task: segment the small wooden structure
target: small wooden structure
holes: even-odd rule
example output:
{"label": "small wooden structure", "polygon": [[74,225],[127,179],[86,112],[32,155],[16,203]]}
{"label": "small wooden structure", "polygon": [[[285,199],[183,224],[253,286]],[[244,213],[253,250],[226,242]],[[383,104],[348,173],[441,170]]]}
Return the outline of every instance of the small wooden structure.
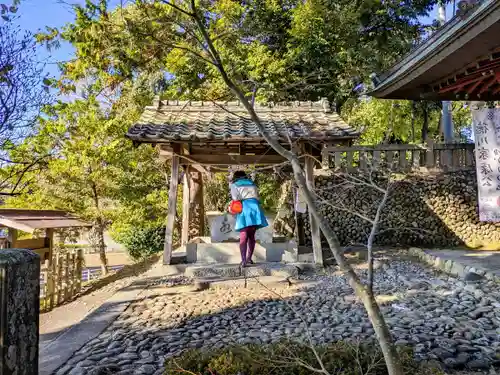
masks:
{"label": "small wooden structure", "polygon": [[[53,254],[53,238],[55,229],[78,227],[86,228],[92,226],[63,211],[45,210],[11,209],[0,209],[0,227],[8,229],[7,243],[3,247],[14,249],[30,249],[39,255],[41,260],[41,277],[42,281],[41,296],[41,310],[48,310],[70,299],[80,291],[82,274],[83,254],[82,249],[75,253]],[[45,231],[44,237],[25,239],[18,239],[18,231],[33,233],[37,231]]]}
{"label": "small wooden structure", "polygon": [[[0,209],[0,227],[8,228],[8,241],[7,248],[19,248],[30,249],[37,253],[40,257],[42,262],[46,260],[50,260],[53,254],[53,235],[54,229],[60,228],[83,227],[90,227],[92,226],[63,211],[47,210],[13,209]],[[45,237],[26,239],[18,239],[18,231],[33,233],[38,230],[45,230]]]}
{"label": "small wooden structure", "polygon": [[[183,211],[181,244],[186,244],[192,237],[203,235],[204,214],[202,173],[235,165],[273,166],[286,162],[264,140],[257,127],[249,117],[244,107],[238,102],[182,102],[156,99],[153,106],[147,107],[138,123],[131,127],[127,135],[134,143],[146,143],[158,145],[161,157],[171,160],[171,176],[163,264],[170,264],[172,255],[172,237],[174,226],[180,165],[184,168],[183,187]],[[357,132],[346,124],[331,107],[327,100],[317,102],[297,102],[262,105],[256,104],[255,109],[267,130],[287,149],[293,148],[303,155],[311,155],[320,160],[323,146],[346,145],[359,136]],[[316,263],[322,263],[320,231],[315,221],[311,219],[313,235],[313,248]],[[304,157],[307,180],[313,187],[313,169],[315,165],[313,158]]]}
{"label": "small wooden structure", "polygon": [[428,39],[419,45],[386,73],[374,79],[375,89],[369,94],[379,98],[391,99],[495,101],[500,99],[500,0],[463,0],[458,3],[459,10],[454,18],[444,25]]}

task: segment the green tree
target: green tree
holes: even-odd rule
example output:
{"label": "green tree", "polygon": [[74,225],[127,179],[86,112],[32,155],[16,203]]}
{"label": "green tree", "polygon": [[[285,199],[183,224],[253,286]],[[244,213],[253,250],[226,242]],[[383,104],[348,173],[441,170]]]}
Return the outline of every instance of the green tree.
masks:
{"label": "green tree", "polygon": [[[87,99],[75,101],[71,103],[58,103],[48,109],[45,118],[40,118],[38,132],[25,140],[22,148],[17,151],[15,157],[23,159],[25,154],[38,155],[49,155],[42,170],[33,175],[21,195],[10,199],[7,203],[13,206],[60,209],[76,213],[93,224],[95,244],[100,253],[103,272],[107,273],[107,262],[105,250],[104,233],[113,222],[117,226],[123,211],[133,212],[144,199],[138,199],[139,195],[151,200],[151,194],[157,199],[165,187],[164,178],[158,163],[155,149],[148,147],[135,147],[124,136],[125,131],[140,113],[140,107],[134,105],[126,106],[119,102],[113,107],[106,110],[101,103],[92,96]],[[140,212],[144,220],[152,215],[157,214],[157,207],[143,207]]]}
{"label": "green tree", "polygon": [[[389,143],[395,141],[407,143],[426,143],[428,139],[440,141],[442,137],[441,124],[441,116],[442,106],[440,102],[424,101],[384,100],[370,98],[361,100],[357,99],[349,99],[343,108],[342,115],[349,123],[362,131],[360,142],[364,144],[370,144]],[[470,132],[472,121],[470,107],[463,102],[454,102],[452,109],[453,122],[457,140],[464,140],[464,133]]]}
{"label": "green tree", "polygon": [[[63,79],[74,80],[92,73],[99,85],[108,80],[131,80],[140,72],[164,71],[172,74],[175,80],[185,79],[190,85],[179,88],[181,93],[191,98],[196,94],[216,96],[234,96],[240,100],[267,142],[280,154],[290,161],[297,184],[303,192],[312,216],[316,219],[340,267],[347,275],[352,286],[366,308],[382,348],[390,375],[401,375],[403,371],[389,332],[372,291],[367,289],[343,256],[335,233],[317,211],[313,194],[307,185],[297,154],[285,149],[266,131],[249,100],[250,96],[277,98],[295,90],[294,97],[299,98],[300,88],[313,76],[312,86],[328,85],[333,73],[337,76],[336,86],[327,91],[333,93],[338,102],[349,95],[350,73],[356,64],[367,59],[358,57],[354,51],[358,48],[352,35],[365,33],[371,43],[377,43],[379,34],[388,54],[391,50],[389,39],[401,31],[416,32],[412,24],[405,21],[414,21],[420,4],[424,13],[431,1],[400,2],[396,1],[352,1],[358,7],[349,7],[347,2],[328,2],[332,7],[324,7],[325,1],[308,1],[292,8],[293,17],[301,18],[294,12],[315,4],[311,11],[306,11],[302,22],[313,25],[300,33],[303,39],[307,36],[307,29],[314,36],[312,44],[301,43],[309,48],[322,43],[330,48],[335,38],[341,39],[345,33],[351,38],[340,49],[325,48],[313,49],[301,55],[294,50],[300,39],[287,40],[286,53],[280,53],[244,31],[244,17],[256,2],[240,3],[229,0],[177,2],[140,0],[120,11],[109,10],[105,0],[95,4],[88,0],[85,7],[77,7],[77,20],[63,31],[62,37],[76,46],[77,59],[65,67]],[[323,11],[343,13],[343,7],[334,7],[340,3],[351,12],[338,22],[350,31],[330,34],[326,24],[322,24],[318,18],[327,16]],[[305,56],[298,66],[302,69],[311,58],[311,74],[298,73],[287,56]],[[324,61],[315,54],[332,53],[333,60],[322,66],[314,61]],[[415,36],[410,35],[408,39],[400,38],[407,49]],[[40,36],[40,40],[52,40],[58,31],[47,36]],[[369,63],[361,72],[366,75],[374,64]],[[187,74],[179,68],[182,61],[186,62]],[[380,55],[378,60],[386,64],[390,59]],[[319,73],[326,67],[330,73],[324,76]],[[395,58],[401,51],[392,52]],[[339,56],[343,59],[338,61],[334,59]],[[320,33],[315,27],[319,23]]]}
{"label": "green tree", "polygon": [[439,126],[441,106],[436,104],[428,102],[416,102],[401,100],[381,100],[373,98],[363,100],[352,99],[347,102],[343,109],[342,113],[349,123],[363,131],[359,142],[365,144],[370,144],[389,143],[395,140],[406,143],[416,143],[425,142],[426,139],[431,138],[439,138],[440,126]]}
{"label": "green tree", "polygon": [[[203,21],[207,30],[229,71],[247,97],[256,96],[258,100],[315,100],[324,96],[340,105],[348,98],[357,94],[353,89],[360,83],[367,80],[370,73],[384,69],[409,49],[424,29],[417,17],[426,14],[436,2],[432,0],[390,1],[313,0],[304,2],[296,0],[198,1],[206,13]],[[165,72],[164,82],[165,94],[168,98],[205,99],[229,99],[234,97],[221,78],[215,66],[210,62],[211,56],[186,14],[170,7],[169,2],[140,0],[121,9],[108,9],[106,1],[88,2],[83,6],[75,6],[76,20],[61,30],[51,29],[37,37],[40,42],[57,43],[61,39],[72,43],[76,50],[76,59],[63,65],[63,74],[59,84],[62,89],[74,89],[74,81],[90,75],[97,77],[96,85],[116,86],[125,80],[134,79],[137,72]]]}

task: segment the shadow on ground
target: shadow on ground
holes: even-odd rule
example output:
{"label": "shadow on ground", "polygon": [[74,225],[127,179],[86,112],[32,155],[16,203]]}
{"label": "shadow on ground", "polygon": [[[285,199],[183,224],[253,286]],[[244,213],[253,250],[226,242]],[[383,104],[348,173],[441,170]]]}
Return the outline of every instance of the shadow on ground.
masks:
{"label": "shadow on ground", "polygon": [[[260,290],[246,288],[187,292],[181,287],[151,286],[149,295],[141,300],[132,303],[124,313],[110,325],[105,333],[88,344],[69,363],[70,367],[82,362],[90,369],[109,366],[122,370],[139,371],[155,368],[151,374],[159,372],[166,357],[179,355],[183,350],[198,348],[220,348],[236,344],[267,343],[287,339],[304,340],[308,331],[314,345],[342,340],[370,341],[374,339],[373,329],[361,304],[353,294],[352,289],[344,282],[319,285],[311,284],[306,290],[302,287],[287,289],[281,288],[282,298],[264,287]],[[378,290],[383,313],[398,343],[414,347],[420,359],[446,361],[454,368],[465,368],[478,369],[487,367],[492,362],[487,353],[495,338],[491,335],[495,327],[484,319],[495,313],[485,309],[478,310],[471,293],[467,293],[468,298],[450,297],[455,285],[444,278],[429,276],[435,284],[426,284],[416,276],[408,287],[412,265],[393,270],[389,262],[387,267],[381,267],[377,273],[376,288],[384,282],[384,288]],[[363,270],[363,262],[353,259],[359,271]],[[460,304],[454,299],[470,301],[474,303]],[[473,319],[470,314],[474,311],[478,313]],[[131,290],[141,286],[130,285]]]}
{"label": "shadow on ground", "polygon": [[160,255],[156,254],[147,259],[130,265],[126,265],[121,269],[97,280],[91,282],[84,287],[78,297],[84,296],[94,292],[114,282],[127,278],[140,275],[150,270],[160,259]]}

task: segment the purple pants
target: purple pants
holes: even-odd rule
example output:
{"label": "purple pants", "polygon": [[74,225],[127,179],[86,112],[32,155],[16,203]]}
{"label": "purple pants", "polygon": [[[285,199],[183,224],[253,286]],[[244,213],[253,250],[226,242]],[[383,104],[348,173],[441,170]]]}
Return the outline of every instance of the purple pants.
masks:
{"label": "purple pants", "polygon": [[250,226],[241,229],[240,234],[240,242],[239,244],[242,263],[244,266],[248,262],[252,263],[252,258],[256,243],[255,236],[257,230],[257,226]]}

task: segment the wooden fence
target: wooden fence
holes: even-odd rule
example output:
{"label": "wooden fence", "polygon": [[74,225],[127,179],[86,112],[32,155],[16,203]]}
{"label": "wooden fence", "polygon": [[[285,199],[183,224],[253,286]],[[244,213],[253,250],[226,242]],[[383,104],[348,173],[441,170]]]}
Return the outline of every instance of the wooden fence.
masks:
{"label": "wooden fence", "polygon": [[359,170],[371,170],[381,168],[388,168],[395,171],[403,171],[424,169],[425,170],[443,170],[447,171],[467,169],[473,169],[475,165],[474,148],[474,144],[435,144],[431,142],[424,145],[400,144],[393,144],[370,146],[332,147],[325,147],[322,151],[322,160],[324,169],[330,169],[346,171]]}
{"label": "wooden fence", "polygon": [[82,282],[83,250],[80,249],[75,252],[69,252],[62,254],[54,254],[52,261],[47,260],[42,264],[41,275],[40,308],[42,312],[50,311],[54,307],[60,305],[65,302],[71,301],[81,290]]}

